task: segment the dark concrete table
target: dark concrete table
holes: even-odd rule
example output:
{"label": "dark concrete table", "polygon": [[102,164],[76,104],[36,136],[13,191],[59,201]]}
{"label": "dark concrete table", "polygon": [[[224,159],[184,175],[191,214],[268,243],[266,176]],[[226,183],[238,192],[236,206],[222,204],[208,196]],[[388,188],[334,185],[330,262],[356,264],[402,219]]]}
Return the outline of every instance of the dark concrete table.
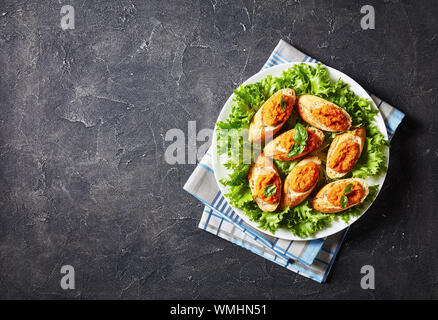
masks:
{"label": "dark concrete table", "polygon": [[[437,75],[438,9],[433,1],[224,1],[220,0],[184,1],[21,1],[9,0],[0,3],[0,170],[0,298],[189,298],[265,298],[269,299],[312,298],[438,298],[437,187],[438,134]],[[181,189],[195,165],[169,165],[164,160],[164,152],[169,144],[163,137],[169,129],[179,128],[187,132],[188,121],[196,121],[197,129],[212,128],[222,105],[236,86],[259,70],[280,38],[353,77],[367,89],[398,107],[408,116],[392,141],[390,165],[383,191],[373,206],[359,222],[353,225],[339,254],[327,283],[319,284],[293,273],[197,228],[203,205]],[[76,276],[76,290],[64,290],[60,288],[61,265],[73,265]],[[376,290],[363,290],[360,286],[362,265],[373,265],[376,273]],[[360,8],[366,4],[375,6],[376,30],[362,30]],[[75,8],[75,30],[62,30],[60,9],[65,3]]]}

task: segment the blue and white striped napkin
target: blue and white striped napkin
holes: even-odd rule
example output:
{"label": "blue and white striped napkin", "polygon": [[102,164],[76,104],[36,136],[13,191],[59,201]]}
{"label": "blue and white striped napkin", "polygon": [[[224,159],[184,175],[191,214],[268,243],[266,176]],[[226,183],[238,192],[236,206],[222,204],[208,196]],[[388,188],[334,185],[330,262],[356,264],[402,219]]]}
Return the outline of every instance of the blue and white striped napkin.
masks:
{"label": "blue and white striped napkin", "polygon": [[[281,239],[262,233],[247,225],[230,207],[217,186],[212,167],[212,157],[210,149],[204,156],[186,183],[184,189],[206,205],[199,224],[200,228],[247,249],[271,261],[297,273],[321,283],[325,281],[345,236],[348,228],[328,237],[309,241],[290,241]],[[281,39],[262,69],[268,68],[279,64],[298,61],[303,62],[319,62],[304,54]],[[390,105],[375,96],[370,95],[379,108],[385,121],[390,140],[405,115]]]}

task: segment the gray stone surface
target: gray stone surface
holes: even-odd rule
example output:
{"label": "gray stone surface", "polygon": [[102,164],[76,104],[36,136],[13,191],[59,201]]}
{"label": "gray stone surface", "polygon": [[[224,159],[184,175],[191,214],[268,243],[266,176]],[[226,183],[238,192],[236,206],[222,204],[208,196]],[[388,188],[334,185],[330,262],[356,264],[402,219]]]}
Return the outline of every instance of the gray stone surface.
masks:
{"label": "gray stone surface", "polygon": [[[79,0],[45,1],[1,0],[0,8],[0,298],[44,298],[136,299],[259,298],[265,299],[314,298],[438,298],[437,219],[438,137],[437,75],[438,9],[433,1],[182,1],[89,1]],[[198,128],[212,128],[222,105],[236,86],[259,70],[281,37],[314,57],[350,75],[366,88],[401,109],[407,116],[392,142],[390,165],[383,191],[367,214],[351,228],[327,283],[319,284],[293,273],[197,228],[202,209],[202,204],[181,189],[195,165],[169,165],[164,162],[165,134],[171,127],[186,130],[188,121],[196,120]],[[60,288],[60,267],[65,264],[74,265],[76,272],[76,290],[66,292]],[[364,31],[360,27],[360,9],[363,4],[375,5],[377,29]],[[76,30],[64,31],[60,28],[60,8],[65,3],[76,8]],[[360,289],[360,267],[368,263],[376,269],[376,290]]]}

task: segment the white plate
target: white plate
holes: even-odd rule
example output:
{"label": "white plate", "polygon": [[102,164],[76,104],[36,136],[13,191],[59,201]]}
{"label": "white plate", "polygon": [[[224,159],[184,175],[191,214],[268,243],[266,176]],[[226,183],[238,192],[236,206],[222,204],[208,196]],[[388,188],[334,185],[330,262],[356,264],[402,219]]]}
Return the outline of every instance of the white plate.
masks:
{"label": "white plate", "polygon": [[[371,204],[371,202],[363,211],[360,216],[354,217],[347,223],[340,219],[332,222],[330,226],[316,233],[313,237],[305,238],[301,238],[294,235],[287,229],[279,228],[274,235],[265,230],[258,228],[258,224],[251,221],[247,215],[242,211],[233,207],[233,210],[248,224],[252,227],[264,233],[280,238],[290,240],[310,240],[329,236],[344,229],[359,219],[367,210]],[[226,155],[217,156],[217,127],[215,126],[212,145],[213,147],[213,168],[216,180],[220,190],[225,195],[229,188],[222,185],[218,180],[229,177],[229,171],[223,165],[228,160]],[[348,76],[337,70],[326,66],[329,72],[330,78],[335,81],[341,79],[350,86],[350,88],[357,96],[368,99],[377,110],[377,107],[369,95],[358,83]],[[258,82],[269,75],[276,77],[281,76],[283,71],[302,62],[291,63],[279,65],[266,69],[256,74],[242,84],[245,85]],[[232,102],[234,98],[234,94],[229,97],[224,105],[216,122],[225,121],[229,115],[231,111]],[[375,118],[375,122],[380,132],[384,135],[385,139],[388,139],[387,133],[383,118],[379,112]],[[366,179],[369,185],[380,184],[379,193],[386,177],[386,172],[378,177],[371,177]],[[389,161],[389,148],[386,148],[387,161]],[[314,63],[305,63],[313,66],[317,65]],[[230,201],[225,197],[228,203]]]}

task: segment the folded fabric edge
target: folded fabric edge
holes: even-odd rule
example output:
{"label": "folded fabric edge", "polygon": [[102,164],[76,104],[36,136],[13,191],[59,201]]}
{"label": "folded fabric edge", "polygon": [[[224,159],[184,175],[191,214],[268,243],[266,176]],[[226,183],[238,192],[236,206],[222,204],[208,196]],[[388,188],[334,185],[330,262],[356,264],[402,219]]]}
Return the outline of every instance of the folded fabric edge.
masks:
{"label": "folded fabric edge", "polygon": [[350,227],[347,227],[344,231],[344,232],[341,238],[338,243],[334,253],[333,254],[332,258],[326,270],[322,279],[321,283],[326,281],[329,274],[340,249],[348,232]]}
{"label": "folded fabric edge", "polygon": [[[231,220],[206,201],[200,198],[187,189],[183,189],[201,202],[207,207],[238,228],[244,232],[250,235],[253,239],[269,249],[275,254],[285,259],[290,259],[295,260],[306,266],[311,266],[319,251],[322,247],[324,242],[323,239],[308,240],[310,244],[304,253],[305,260],[303,257],[298,257],[288,252],[289,247],[287,247],[285,251],[279,248],[264,239],[262,235],[257,233],[256,231],[242,224],[237,223]],[[203,227],[197,226],[204,231],[206,229],[206,225]]]}
{"label": "folded fabric edge", "polygon": [[[324,277],[327,269],[324,269],[323,273],[319,274],[316,273],[311,270],[305,268],[309,268],[312,266],[300,266],[300,262],[296,261],[292,259],[285,259],[278,255],[272,254],[273,258],[269,256],[252,245],[247,243],[239,238],[239,239],[235,238],[229,239],[222,234],[221,233],[217,234],[207,228],[208,229],[204,229],[200,223],[199,228],[203,230],[219,237],[225,240],[242,247],[270,261],[288,269],[288,270],[292,271],[309,278],[320,283],[323,282]],[[219,215],[212,214],[222,219]],[[267,246],[262,246],[265,248]],[[290,261],[294,261],[293,263]],[[205,209],[208,210],[212,209]]]}

